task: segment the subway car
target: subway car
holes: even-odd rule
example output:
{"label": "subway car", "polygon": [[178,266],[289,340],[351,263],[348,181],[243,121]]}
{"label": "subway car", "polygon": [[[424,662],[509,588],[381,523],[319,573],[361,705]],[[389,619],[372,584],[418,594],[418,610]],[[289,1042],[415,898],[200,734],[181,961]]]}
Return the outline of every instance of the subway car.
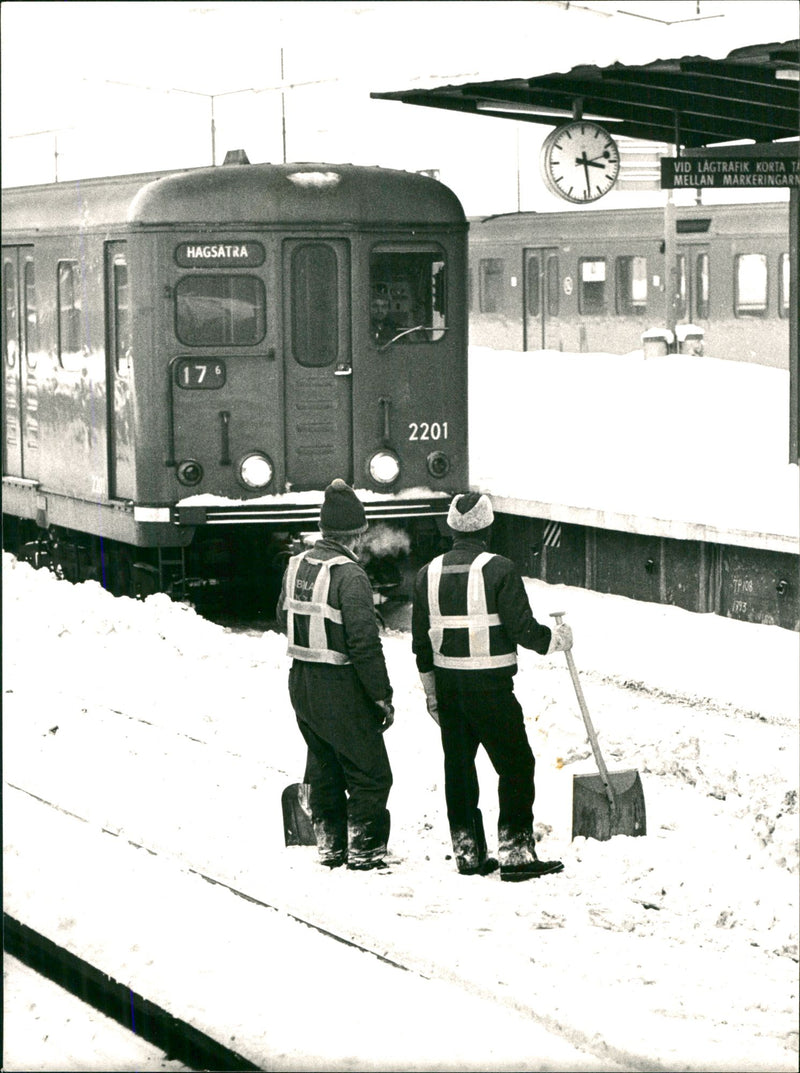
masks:
{"label": "subway car", "polygon": [[[676,207],[668,218],[663,209],[586,210],[551,213],[524,212],[473,219],[470,223],[470,342],[477,346],[516,351],[551,349],[578,352],[628,353],[643,348],[643,336],[672,322],[677,329],[663,341],[667,349],[685,349],[714,357],[788,368],[790,292],[788,203],[772,203]],[[668,267],[665,249],[674,247],[674,260]]]}
{"label": "subway car", "polygon": [[3,546],[76,581],[93,577],[114,592],[137,595],[160,590],[185,596],[215,589],[271,600],[273,584],[262,585],[298,533],[315,528],[323,490],[335,476],[354,484],[384,545],[374,548],[375,561],[430,554],[439,540],[449,495],[467,485],[467,221],[456,195],[431,177],[386,169],[330,164],[251,164],[240,150],[215,167],[3,190]]}

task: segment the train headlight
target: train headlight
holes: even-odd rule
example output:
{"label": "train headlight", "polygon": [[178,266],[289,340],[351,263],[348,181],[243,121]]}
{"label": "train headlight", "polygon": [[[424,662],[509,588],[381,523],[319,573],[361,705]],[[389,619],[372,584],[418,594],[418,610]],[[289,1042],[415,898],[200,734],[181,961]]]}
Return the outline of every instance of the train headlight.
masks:
{"label": "train headlight", "polygon": [[193,486],[198,484],[202,479],[204,471],[202,466],[198,461],[191,459],[187,459],[182,461],[178,464],[176,472],[178,480],[183,484],[187,486]]}
{"label": "train headlight", "polygon": [[442,478],[450,471],[450,459],[446,454],[440,451],[434,451],[427,456],[426,462],[429,473],[435,478]]}
{"label": "train headlight", "polygon": [[238,468],[239,481],[247,488],[256,490],[266,488],[272,480],[274,470],[270,459],[264,454],[260,452],[252,452],[244,457],[240,462]]}
{"label": "train headlight", "polygon": [[368,466],[369,473],[373,480],[380,484],[387,485],[391,484],[398,478],[400,471],[400,461],[394,453],[387,450],[382,450],[377,452],[369,459]]}

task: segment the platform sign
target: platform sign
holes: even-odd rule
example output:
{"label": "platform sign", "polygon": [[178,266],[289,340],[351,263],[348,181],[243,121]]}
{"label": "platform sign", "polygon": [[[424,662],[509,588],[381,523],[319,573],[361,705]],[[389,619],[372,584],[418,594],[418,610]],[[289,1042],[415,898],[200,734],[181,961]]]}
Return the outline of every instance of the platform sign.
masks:
{"label": "platform sign", "polygon": [[779,159],[765,157],[735,158],[713,157],[666,157],[661,159],[661,189],[704,188],[759,189],[800,187],[800,157]]}

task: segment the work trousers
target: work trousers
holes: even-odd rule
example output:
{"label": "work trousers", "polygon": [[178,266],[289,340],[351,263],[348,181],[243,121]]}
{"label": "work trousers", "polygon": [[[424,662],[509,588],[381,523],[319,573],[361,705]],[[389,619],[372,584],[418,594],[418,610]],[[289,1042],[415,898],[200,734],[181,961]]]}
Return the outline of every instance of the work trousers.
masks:
{"label": "work trousers", "polygon": [[296,660],[290,670],[289,689],[299,728],[307,744],[307,761],[305,779],[310,788],[310,807],[320,860],[326,864],[348,863],[357,865],[384,858],[386,853],[390,827],[390,815],[386,806],[392,783],[392,773],[380,725],[379,711],[363,689],[352,666],[331,666],[307,663]]}
{"label": "work trousers", "polygon": [[524,863],[534,860],[533,817],[535,760],[526,734],[522,709],[514,694],[511,676],[487,681],[486,676],[476,685],[474,673],[437,669],[435,677],[444,761],[445,794],[452,844],[459,872],[481,866],[487,854],[482,815],[479,806],[479,783],[475,764],[478,747],[483,746],[498,776],[498,855],[501,865]]}

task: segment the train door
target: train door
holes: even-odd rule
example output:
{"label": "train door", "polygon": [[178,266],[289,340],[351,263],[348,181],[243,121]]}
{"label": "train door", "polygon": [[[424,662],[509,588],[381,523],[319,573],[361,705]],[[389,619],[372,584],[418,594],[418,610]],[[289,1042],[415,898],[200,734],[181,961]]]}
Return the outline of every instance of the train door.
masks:
{"label": "train door", "polygon": [[105,265],[107,358],[108,498],[135,499],[133,456],[133,419],[131,395],[131,383],[133,358],[129,276],[125,241],[112,241],[105,244]]}
{"label": "train door", "polygon": [[554,248],[529,248],[524,250],[523,279],[524,329],[523,346],[525,350],[559,348],[555,321],[559,313],[560,286],[558,250]]}
{"label": "train door", "polygon": [[677,323],[691,323],[706,328],[709,317],[709,297],[710,293],[709,264],[709,245],[705,243],[679,243],[677,249],[677,276],[676,319]]}
{"label": "train door", "polygon": [[3,247],[2,256],[3,316],[3,401],[4,423],[3,448],[3,475],[33,479],[37,476],[36,465],[38,438],[38,395],[35,372],[39,348],[37,335],[38,327],[32,247]]}
{"label": "train door", "polygon": [[337,476],[352,482],[352,384],[349,245],[345,239],[314,240],[293,239],[283,242],[283,278],[286,459],[286,482],[291,489],[302,490],[324,487]]}

